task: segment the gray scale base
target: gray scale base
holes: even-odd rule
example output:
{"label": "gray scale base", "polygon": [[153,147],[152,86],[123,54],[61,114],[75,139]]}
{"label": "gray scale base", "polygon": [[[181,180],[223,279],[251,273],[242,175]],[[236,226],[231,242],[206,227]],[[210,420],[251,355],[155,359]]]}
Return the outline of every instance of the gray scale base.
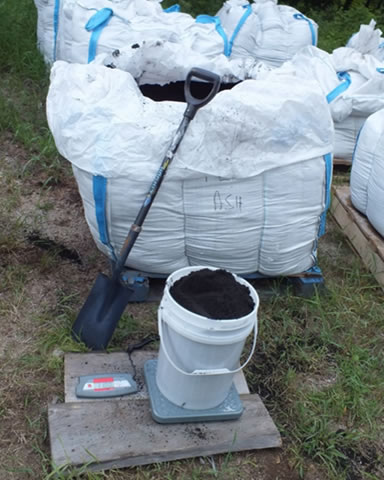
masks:
{"label": "gray scale base", "polygon": [[149,395],[152,416],[155,421],[159,423],[174,423],[197,422],[232,420],[238,419],[241,415],[243,411],[243,406],[238,393],[233,383],[225,400],[215,408],[199,410],[186,409],[178,406],[169,401],[160,391],[157,385],[156,379],[157,359],[147,360],[144,366],[144,373]]}

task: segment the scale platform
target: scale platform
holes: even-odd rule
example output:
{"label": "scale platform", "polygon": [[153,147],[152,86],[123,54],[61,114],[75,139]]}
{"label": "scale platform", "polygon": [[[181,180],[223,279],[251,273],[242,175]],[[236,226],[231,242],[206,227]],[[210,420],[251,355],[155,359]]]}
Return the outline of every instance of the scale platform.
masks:
{"label": "scale platform", "polygon": [[155,421],[159,423],[175,423],[198,422],[233,420],[238,419],[243,412],[243,405],[235,386],[232,384],[231,388],[225,400],[215,408],[199,410],[182,408],[169,401],[160,391],[156,383],[157,359],[150,359],[144,365],[144,374],[149,395],[152,416]]}

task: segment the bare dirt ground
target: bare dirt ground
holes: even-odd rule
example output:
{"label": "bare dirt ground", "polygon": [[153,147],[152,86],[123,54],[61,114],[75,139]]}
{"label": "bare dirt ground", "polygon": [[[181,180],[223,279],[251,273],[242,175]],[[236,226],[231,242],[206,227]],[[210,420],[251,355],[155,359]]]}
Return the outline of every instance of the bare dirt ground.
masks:
{"label": "bare dirt ground", "polygon": [[[80,197],[74,180],[70,173],[62,178],[59,184],[43,188],[44,175],[21,175],[22,168],[28,159],[27,153],[8,136],[3,136],[0,146],[0,218],[1,224],[0,241],[0,339],[1,382],[0,386],[0,480],[45,479],[50,470],[50,454],[46,413],[49,402],[63,401],[63,378],[62,353],[55,343],[64,341],[52,332],[60,331],[61,322],[68,324],[83,303],[98,272],[108,272],[108,262],[96,248],[85,221]],[[247,480],[299,480],[285,445],[281,449],[235,454],[229,459],[220,455],[215,457],[216,478]],[[102,477],[111,479],[130,478],[156,479],[213,478],[214,469],[208,459],[200,458],[192,461],[122,470]],[[155,327],[155,305],[133,305],[130,312],[134,318],[144,318]],[[325,478],[313,464],[307,466],[306,480],[321,480]]]}

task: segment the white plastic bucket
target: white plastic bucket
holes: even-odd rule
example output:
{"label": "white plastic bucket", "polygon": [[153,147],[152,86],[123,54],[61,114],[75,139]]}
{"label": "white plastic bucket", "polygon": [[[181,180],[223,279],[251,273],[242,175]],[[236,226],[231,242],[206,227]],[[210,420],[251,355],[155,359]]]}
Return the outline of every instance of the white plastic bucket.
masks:
{"label": "white plastic bucket", "polygon": [[[259,303],[259,298],[254,288],[245,280],[233,274],[237,282],[248,287],[250,295],[254,302],[254,308],[252,312],[245,316],[235,319],[226,320],[212,319],[196,314],[184,308],[173,299],[169,290],[176,281],[192,272],[207,268],[211,270],[218,270],[211,267],[196,266],[184,268],[176,271],[168,277],[158,312],[158,324],[160,339],[160,347],[156,378],[157,385],[161,393],[171,402],[182,407],[195,410],[214,408],[224,401],[228,394],[232,384],[234,374],[245,366],[252,356],[255,348],[257,335],[257,314]],[[240,357],[247,337],[253,331],[254,333],[253,344],[248,358],[244,364],[239,366]]]}

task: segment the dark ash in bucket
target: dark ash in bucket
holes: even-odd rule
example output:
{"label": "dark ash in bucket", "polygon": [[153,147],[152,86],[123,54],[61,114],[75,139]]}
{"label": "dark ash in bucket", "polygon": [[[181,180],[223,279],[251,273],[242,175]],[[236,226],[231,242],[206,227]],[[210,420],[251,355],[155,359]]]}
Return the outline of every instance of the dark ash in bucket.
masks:
{"label": "dark ash in bucket", "polygon": [[230,272],[222,269],[212,270],[205,268],[191,273],[177,280],[170,289],[170,294],[177,303],[186,309],[192,312],[214,320],[236,319],[247,315],[253,311],[255,304],[250,294],[248,287],[239,283]]}

